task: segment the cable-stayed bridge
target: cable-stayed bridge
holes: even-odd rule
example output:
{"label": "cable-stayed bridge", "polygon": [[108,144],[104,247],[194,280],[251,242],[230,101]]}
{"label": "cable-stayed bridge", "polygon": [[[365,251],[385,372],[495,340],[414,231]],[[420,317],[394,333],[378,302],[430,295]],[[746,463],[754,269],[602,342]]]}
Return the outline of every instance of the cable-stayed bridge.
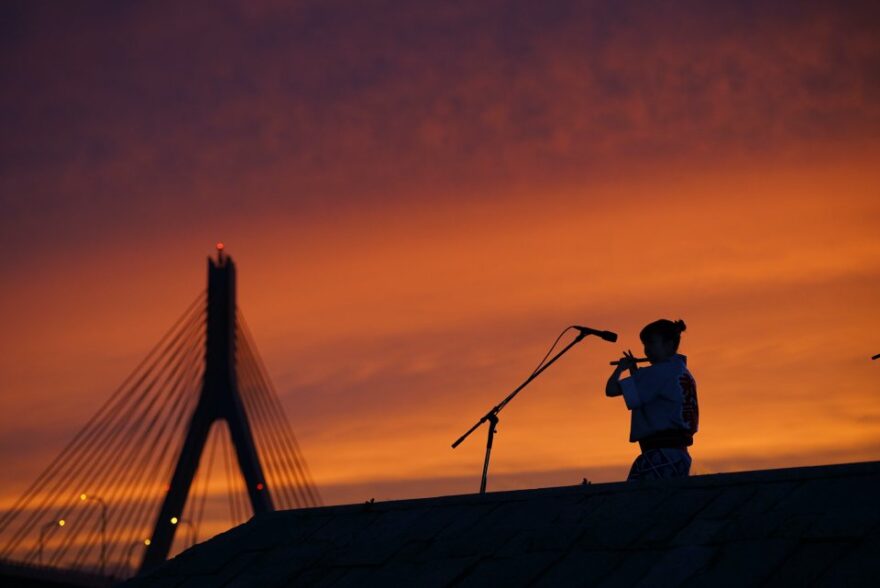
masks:
{"label": "cable-stayed bridge", "polygon": [[252,514],[321,505],[321,498],[237,303],[235,265],[218,243],[217,259],[208,259],[208,285],[127,378],[0,519],[0,578],[9,573],[48,579],[65,572],[74,585],[107,585],[162,563],[168,556],[244,521]]}

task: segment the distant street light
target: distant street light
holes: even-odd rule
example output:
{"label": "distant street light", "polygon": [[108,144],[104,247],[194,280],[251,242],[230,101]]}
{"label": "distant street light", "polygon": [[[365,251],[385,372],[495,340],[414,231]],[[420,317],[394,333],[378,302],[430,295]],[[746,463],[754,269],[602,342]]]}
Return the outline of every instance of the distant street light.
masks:
{"label": "distant street light", "polygon": [[190,530],[190,541],[189,546],[195,545],[196,540],[195,529],[191,521],[183,518],[174,516],[175,517],[171,517],[170,521],[172,525],[183,524],[187,525]]}
{"label": "distant street light", "polygon": [[107,515],[107,504],[99,497],[84,493],[80,495],[80,500],[84,502],[91,500],[99,503],[101,507],[101,533],[102,537],[101,554],[101,576],[105,575],[106,565],[106,558],[107,542],[106,537]]}
{"label": "distant street light", "polygon": [[134,550],[137,546],[142,545],[147,547],[151,544],[151,540],[148,538],[141,541],[137,541],[133,543],[130,546],[128,550],[125,558],[125,562],[126,566],[129,566],[131,557]]}
{"label": "distant street light", "polygon": [[39,536],[38,549],[38,562],[41,566],[43,562],[43,549],[45,537],[45,534],[56,527],[64,527],[66,523],[65,519],[61,519],[59,520],[50,522],[41,527]]}

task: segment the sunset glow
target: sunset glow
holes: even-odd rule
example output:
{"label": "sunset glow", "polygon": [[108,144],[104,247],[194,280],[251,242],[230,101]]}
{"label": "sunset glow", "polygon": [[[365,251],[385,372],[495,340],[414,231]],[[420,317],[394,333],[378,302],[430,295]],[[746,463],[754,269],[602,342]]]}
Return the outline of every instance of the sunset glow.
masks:
{"label": "sunset glow", "polygon": [[[502,413],[489,478],[490,491],[624,479],[637,450],[628,440],[628,414],[621,400],[604,397],[604,383],[624,349],[642,355],[638,330],[658,317],[687,321],[681,347],[698,385],[701,421],[692,451],[696,474],[880,459],[880,344],[880,100],[878,10],[865,4],[671,3],[658,12],[644,3],[489,3],[456,7],[402,2],[378,11],[366,3],[224,3],[215,11],[161,3],[81,13],[73,3],[46,10],[4,8],[16,33],[3,41],[2,142],[0,315],[0,451],[4,472],[0,506],[9,508],[205,286],[205,258],[221,253],[237,263],[238,299],[325,504],[476,492],[485,448],[484,428],[453,451],[449,444],[526,377],[562,329],[574,323],[619,333],[615,344],[589,336],[518,396]],[[225,493],[219,476],[204,483],[214,498]],[[160,478],[149,491],[162,495],[169,480]]]}

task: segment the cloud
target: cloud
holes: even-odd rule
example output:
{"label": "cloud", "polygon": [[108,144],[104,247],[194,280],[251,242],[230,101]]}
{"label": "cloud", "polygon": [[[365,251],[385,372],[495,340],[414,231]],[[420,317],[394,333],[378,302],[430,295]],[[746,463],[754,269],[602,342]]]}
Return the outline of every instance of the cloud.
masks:
{"label": "cloud", "polygon": [[422,197],[413,185],[446,186],[449,200],[455,188],[485,182],[539,182],[558,177],[585,177],[624,159],[628,167],[677,158],[716,160],[875,137],[878,123],[875,25],[878,15],[870,5],[773,4],[753,2],[709,6],[694,2],[667,3],[661,12],[649,4],[535,3],[429,6],[306,3],[294,8],[255,10],[243,2],[184,9],[172,3],[135,7],[20,9],[3,64],[3,199],[7,232],[17,247],[25,232],[46,225],[70,233],[70,219],[113,233],[115,220],[131,225],[138,216],[155,219],[172,215],[192,224],[223,209],[241,215],[281,210],[297,213],[355,202],[364,204]]}

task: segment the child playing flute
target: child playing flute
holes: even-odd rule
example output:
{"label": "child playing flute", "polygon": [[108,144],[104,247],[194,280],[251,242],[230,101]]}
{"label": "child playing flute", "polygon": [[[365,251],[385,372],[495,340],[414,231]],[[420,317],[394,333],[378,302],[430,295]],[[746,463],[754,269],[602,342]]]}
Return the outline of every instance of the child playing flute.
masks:
{"label": "child playing flute", "polygon": [[[646,325],[639,334],[650,367],[639,369],[631,351],[626,351],[606,383],[606,397],[623,396],[626,406],[631,412],[630,442],[639,442],[641,453],[635,460],[629,473],[628,480],[684,477],[689,475],[691,460],[687,448],[693,444],[693,436],[698,430],[698,406],[695,380],[687,368],[685,356],[677,353],[681,334],[687,328],[683,320],[671,321],[662,319]],[[620,375],[628,369],[630,377],[620,380]]]}

